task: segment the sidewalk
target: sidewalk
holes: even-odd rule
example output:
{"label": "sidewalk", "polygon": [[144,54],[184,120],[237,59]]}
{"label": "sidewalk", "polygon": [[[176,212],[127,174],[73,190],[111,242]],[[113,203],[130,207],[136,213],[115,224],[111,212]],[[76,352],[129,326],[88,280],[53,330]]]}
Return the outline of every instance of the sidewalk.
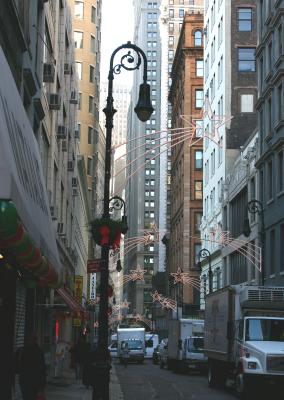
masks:
{"label": "sidewalk", "polygon": [[[88,389],[81,383],[76,382],[74,375],[74,371],[70,370],[65,370],[62,377],[58,378],[54,378],[50,381],[48,383],[46,387],[45,394],[47,400],[92,400],[92,389],[90,388]],[[115,366],[113,366],[111,371],[110,386],[110,400],[123,400],[123,397],[120,385],[115,370]]]}

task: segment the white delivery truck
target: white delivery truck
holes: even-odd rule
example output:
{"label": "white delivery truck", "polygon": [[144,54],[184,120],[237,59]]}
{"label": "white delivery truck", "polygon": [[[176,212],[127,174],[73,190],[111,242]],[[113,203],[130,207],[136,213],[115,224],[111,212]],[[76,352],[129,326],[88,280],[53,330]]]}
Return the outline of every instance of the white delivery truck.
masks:
{"label": "white delivery truck", "polygon": [[134,328],[128,327],[130,328],[117,328],[117,355],[121,363],[122,361],[122,351],[126,342],[128,347],[129,353],[129,361],[136,361],[140,363],[143,363],[145,355],[145,328]]}
{"label": "white delivery truck", "polygon": [[176,371],[187,370],[192,370],[194,369],[199,370],[206,369],[207,365],[207,358],[204,354],[203,349],[204,321],[200,319],[181,319],[177,320],[169,320],[169,328],[167,356],[167,367]]}
{"label": "white delivery truck", "polygon": [[145,358],[153,358],[153,354],[154,350],[159,344],[159,336],[158,334],[150,333],[146,333],[145,336],[145,341],[146,353]]}
{"label": "white delivery truck", "polygon": [[205,301],[205,340],[204,347],[205,353],[208,357],[208,381],[210,386],[215,387],[227,383],[233,383],[240,397],[244,399],[255,397],[253,393],[260,384],[272,382],[284,385],[284,287],[266,287],[239,285],[232,285],[207,295]]}

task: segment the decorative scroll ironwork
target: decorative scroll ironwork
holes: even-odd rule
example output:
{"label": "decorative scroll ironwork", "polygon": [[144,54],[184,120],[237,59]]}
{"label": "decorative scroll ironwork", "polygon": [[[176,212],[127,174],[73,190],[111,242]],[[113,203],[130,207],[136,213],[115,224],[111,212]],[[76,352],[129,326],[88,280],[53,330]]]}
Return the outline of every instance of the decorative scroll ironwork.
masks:
{"label": "decorative scroll ironwork", "polygon": [[[135,58],[133,54],[131,54],[131,51],[128,51],[127,54],[123,55],[121,58],[120,63],[115,65],[113,68],[113,73],[116,74],[120,74],[122,69],[124,69],[128,71],[132,71],[138,69],[139,69],[142,60],[141,57],[140,53],[134,50],[136,55],[137,55],[137,60],[135,60]],[[136,64],[132,66],[128,66],[127,64],[134,64],[136,61]]]}

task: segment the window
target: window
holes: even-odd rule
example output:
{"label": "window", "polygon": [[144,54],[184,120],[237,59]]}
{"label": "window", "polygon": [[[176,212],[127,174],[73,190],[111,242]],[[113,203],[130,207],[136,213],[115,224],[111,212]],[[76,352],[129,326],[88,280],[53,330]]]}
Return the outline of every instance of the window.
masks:
{"label": "window", "polygon": [[202,216],[202,213],[200,212],[195,212],[194,215],[194,227],[195,233],[200,233],[200,228]]}
{"label": "window", "polygon": [[239,8],[238,11],[238,30],[243,32],[252,31],[252,9],[250,8]]}
{"label": "window", "polygon": [[272,131],[272,101],[271,96],[268,100],[267,105],[267,118],[268,128],[268,132],[266,133],[270,134]]}
{"label": "window", "polygon": [[199,255],[201,248],[201,243],[195,243],[194,246],[195,261],[196,265],[199,261],[199,257],[200,259]]}
{"label": "window", "polygon": [[203,120],[195,120],[195,136],[198,137],[202,137],[203,133]]}
{"label": "window", "polygon": [[280,192],[284,190],[284,168],[283,155],[284,151],[282,149],[282,151],[278,153],[278,187],[278,191]]}
{"label": "window", "polygon": [[[284,248],[281,244],[281,246],[279,246],[280,250],[280,258],[279,256],[280,262],[280,271],[284,271]],[[280,227],[280,243],[283,244],[284,242],[284,224],[281,224]]]}
{"label": "window", "polygon": [[75,18],[78,18],[83,19],[84,17],[84,5],[83,1],[79,1],[75,0],[75,4],[74,11]]}
{"label": "window", "polygon": [[169,9],[169,16],[170,18],[174,18],[174,9]]}
{"label": "window", "polygon": [[195,169],[200,170],[203,168],[203,151],[201,150],[196,150],[195,153]]}
{"label": "window", "polygon": [[81,110],[82,102],[82,93],[78,93],[78,110]]}
{"label": "window", "polygon": [[169,33],[174,33],[174,23],[169,23]]}
{"label": "window", "polygon": [[74,31],[74,44],[75,48],[80,49],[78,48],[83,48],[83,32],[78,31]]}
{"label": "window", "polygon": [[92,83],[94,83],[95,73],[95,69],[91,64],[90,66],[89,77],[89,81]]}
{"label": "window", "polygon": [[211,178],[215,173],[215,149],[214,149],[211,154]]}
{"label": "window", "polygon": [[267,191],[268,199],[266,200],[269,200],[273,198],[273,167],[272,160],[268,162],[267,167],[267,183],[268,193]]}
{"label": "window", "polygon": [[203,104],[203,90],[201,89],[197,89],[195,92],[195,108],[202,108]]}
{"label": "window", "polygon": [[238,51],[238,57],[239,71],[242,72],[255,72],[255,48],[239,48]]}
{"label": "window", "polygon": [[169,41],[168,42],[169,46],[173,46],[174,44],[174,36],[169,36]]}
{"label": "window", "polygon": [[169,50],[168,55],[168,59],[171,60],[174,58],[174,50]]}
{"label": "window", "polygon": [[91,44],[90,49],[92,53],[95,53],[96,51],[96,39],[92,34],[91,36]]}
{"label": "window", "polygon": [[278,56],[281,56],[283,52],[283,37],[282,26],[281,24],[278,28]]}
{"label": "window", "polygon": [[194,198],[197,200],[202,200],[203,196],[203,182],[201,181],[195,181],[194,184]]}
{"label": "window", "polygon": [[203,60],[196,60],[196,76],[199,77],[203,77],[203,68],[204,70],[203,64]]}
{"label": "window", "polygon": [[89,126],[88,129],[88,144],[92,144],[93,140],[92,137],[93,139],[93,128]]}
{"label": "window", "polygon": [[88,157],[87,162],[87,175],[92,175],[92,157]]}
{"label": "window", "polygon": [[222,162],[223,142],[223,137],[221,137],[218,143],[219,144],[218,147],[218,164],[219,166]]}
{"label": "window", "polygon": [[93,5],[92,7],[91,14],[91,22],[95,24],[96,22],[96,9]]}
{"label": "window", "polygon": [[277,100],[278,108],[278,120],[279,122],[282,118],[283,106],[283,88],[282,84],[280,85],[279,85],[277,89],[278,97],[278,102]]}
{"label": "window", "polygon": [[184,18],[184,9],[179,9],[179,18]]}
{"label": "window", "polygon": [[79,81],[80,80],[82,80],[82,63],[80,62],[76,62],[76,69]]}
{"label": "window", "polygon": [[94,111],[94,100],[93,96],[89,96],[89,113],[92,113],[93,115]]}
{"label": "window", "polygon": [[271,266],[270,270],[271,274],[274,274],[275,272],[275,231],[274,229],[270,231],[270,266]]}
{"label": "window", "polygon": [[194,45],[197,46],[202,46],[202,32],[200,30],[196,30],[198,31],[195,31],[194,36]]}
{"label": "window", "polygon": [[241,94],[241,111],[242,113],[246,113],[253,112],[254,110],[254,98],[253,94]]}

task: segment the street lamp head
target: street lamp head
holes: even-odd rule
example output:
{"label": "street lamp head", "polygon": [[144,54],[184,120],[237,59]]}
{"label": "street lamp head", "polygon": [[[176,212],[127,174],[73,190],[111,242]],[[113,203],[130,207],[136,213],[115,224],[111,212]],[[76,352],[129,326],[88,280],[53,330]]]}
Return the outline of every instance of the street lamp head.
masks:
{"label": "street lamp head", "polygon": [[144,83],[140,85],[139,94],[139,98],[136,106],[134,110],[137,115],[138,119],[143,122],[146,122],[151,116],[154,110],[151,103],[150,94],[150,85],[144,82]]}
{"label": "street lamp head", "polygon": [[119,258],[117,261],[116,271],[119,272],[123,271],[122,270],[121,260]]}
{"label": "street lamp head", "polygon": [[251,233],[250,222],[249,223],[249,218],[245,218],[243,228],[243,234],[247,237],[249,237]]}

